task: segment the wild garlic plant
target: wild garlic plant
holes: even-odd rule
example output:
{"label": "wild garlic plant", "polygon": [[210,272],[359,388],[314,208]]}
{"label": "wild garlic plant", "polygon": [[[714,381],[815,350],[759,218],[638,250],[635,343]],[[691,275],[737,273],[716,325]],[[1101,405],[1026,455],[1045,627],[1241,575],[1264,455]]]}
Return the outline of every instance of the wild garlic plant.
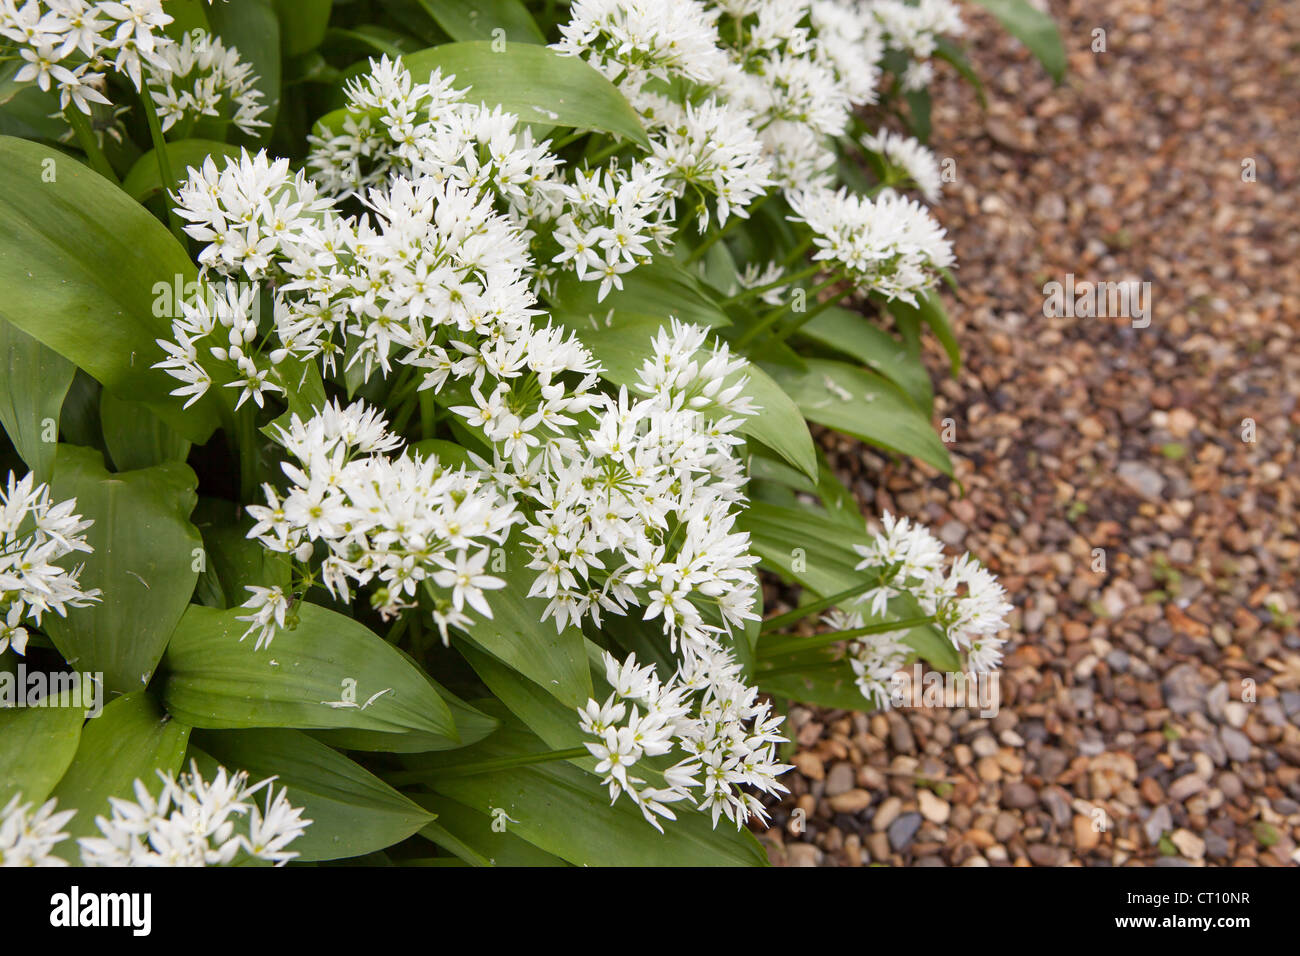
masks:
{"label": "wild garlic plant", "polygon": [[[77,809],[59,810],[57,797],[35,807],[16,794],[0,812],[0,866],[66,866],[73,862],[92,867],[227,866],[256,860],[282,866],[300,854],[288,848],[313,822],[302,817],[302,808],[291,806],[284,788],[276,790],[273,777],[251,785],[245,772],[230,773],[220,766],[207,782],[194,763],[189,773],[176,776],[159,771],[159,782],[151,788],[140,779],[134,780],[133,799],[110,797],[111,814],[94,819],[100,836],[78,838],[75,858],[60,846],[69,836],[63,829],[78,813]],[[258,792],[265,792],[260,806]]]}
{"label": "wild garlic plant", "polygon": [[[47,734],[76,744],[68,773],[78,780],[134,779],[133,793],[100,792],[22,769],[0,782],[0,860],[6,864],[165,865],[312,862],[384,853],[391,862],[450,856],[480,864],[480,835],[509,829],[533,855],[576,863],[765,861],[744,828],[764,826],[790,768],[782,709],[791,698],[839,707],[855,685],[864,709],[889,708],[892,677],[919,657],[942,670],[997,668],[1010,604],[993,575],[968,554],[953,559],[926,529],[889,513],[875,532],[813,441],[812,420],[952,475],[949,453],[932,433],[921,327],[956,349],[937,291],[957,263],[936,213],[951,167],[925,145],[930,77],[939,59],[960,63],[961,20],[951,0],[594,0],[515,4],[530,22],[475,9],[488,41],[430,3],[426,32],[372,4],[169,6],[157,0],[0,0],[0,79],[16,83],[24,117],[44,117],[31,141],[0,137],[0,188],[15,222],[0,233],[5,311],[0,340],[32,394],[0,410],[0,456],[25,463],[0,491],[0,688],[11,666],[85,672],[109,698],[90,720],[52,689],[37,711]],[[241,38],[242,16],[278,17],[282,59]],[[90,280],[51,300],[51,261]]]}

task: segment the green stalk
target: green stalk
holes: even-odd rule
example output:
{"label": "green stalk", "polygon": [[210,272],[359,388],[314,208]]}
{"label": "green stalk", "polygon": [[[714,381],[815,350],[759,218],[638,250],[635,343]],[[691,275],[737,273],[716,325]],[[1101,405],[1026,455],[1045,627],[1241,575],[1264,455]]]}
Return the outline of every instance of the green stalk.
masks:
{"label": "green stalk", "polygon": [[753,212],[758,209],[770,194],[765,193],[752,205],[748,209],[749,216],[745,218],[736,215],[720,230],[713,231],[706,240],[694,248],[685,260],[685,264],[688,265],[698,260],[715,243],[725,238],[743,223],[751,221]]}
{"label": "green stalk", "polygon": [[779,287],[786,286],[813,275],[822,270],[821,264],[815,264],[800,272],[794,274],[781,277],[763,285],[743,290],[735,295],[723,300],[722,305],[728,305],[735,304]]}
{"label": "green stalk", "polygon": [[87,116],[70,103],[64,113],[92,167],[96,172],[116,185],[121,185],[118,178],[97,140]]}
{"label": "green stalk", "polygon": [[173,174],[166,143],[156,109],[147,87],[139,95],[146,117],[162,182],[162,189],[168,217],[169,226],[173,234],[183,246],[187,246],[187,238],[183,230],[181,222],[173,207],[170,194],[176,183]]}
{"label": "green stalk", "polygon": [[[784,305],[778,307],[765,315],[755,324],[747,329],[736,341],[737,348],[743,347],[772,326],[789,311],[789,307]],[[829,278],[807,291],[807,296],[815,299],[817,294],[842,279],[838,274]],[[821,266],[813,266],[813,270],[820,270]],[[819,310],[815,305],[813,314]]]}
{"label": "green stalk", "polygon": [[848,639],[900,630],[906,630],[932,623],[936,620],[933,614],[922,617],[884,622],[867,626],[808,637],[797,637],[759,647],[758,656],[761,658],[771,658],[785,654],[822,648]]}
{"label": "green stalk", "polygon": [[792,323],[776,331],[776,341],[783,341],[792,334],[819,314],[832,306],[837,304],[854,292],[855,288],[851,284],[848,288],[821,301],[817,305],[800,316]]}
{"label": "green stalk", "polygon": [[428,780],[477,775],[541,763],[575,759],[590,756],[590,752],[584,746],[513,757],[507,757],[456,764],[436,769],[405,771],[387,775],[385,779],[390,785],[397,786],[424,782]]}
{"label": "green stalk", "polygon": [[877,585],[877,581],[870,580],[837,593],[799,607],[791,611],[764,621],[761,626],[760,633],[765,634],[780,630],[807,616],[838,605],[850,598],[855,597]]}

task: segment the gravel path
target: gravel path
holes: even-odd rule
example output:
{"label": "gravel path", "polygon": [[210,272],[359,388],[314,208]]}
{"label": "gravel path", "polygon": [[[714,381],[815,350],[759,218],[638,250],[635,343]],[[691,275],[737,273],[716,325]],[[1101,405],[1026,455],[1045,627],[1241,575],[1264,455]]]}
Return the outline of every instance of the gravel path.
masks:
{"label": "gravel path", "polygon": [[[991,721],[965,709],[911,710],[873,715],[795,708],[790,721],[800,747],[773,828],[760,835],[775,862],[797,865],[1203,865],[1300,863],[1300,533],[1297,529],[1300,339],[1300,3],[1196,0],[1051,0],[1070,53],[1070,76],[1060,89],[981,10],[966,8],[972,59],[988,86],[989,110],[949,74],[936,91],[934,149],[957,160],[958,178],[938,211],[957,243],[962,289],[949,304],[967,359],[957,380],[946,379],[941,355],[929,356],[937,392],[935,420],[955,419],[954,463],[968,494],[920,466],[892,464],[835,435],[822,436],[866,508],[919,516],[953,547],[971,550],[999,574],[1018,607],[1001,685],[1002,709]],[[1079,279],[1151,282],[1151,326],[1135,329],[1128,319],[1044,318],[1043,285],[1072,273]],[[1106,29],[1107,53],[1089,50],[1096,27]],[[791,824],[796,805],[806,811],[806,828]]]}

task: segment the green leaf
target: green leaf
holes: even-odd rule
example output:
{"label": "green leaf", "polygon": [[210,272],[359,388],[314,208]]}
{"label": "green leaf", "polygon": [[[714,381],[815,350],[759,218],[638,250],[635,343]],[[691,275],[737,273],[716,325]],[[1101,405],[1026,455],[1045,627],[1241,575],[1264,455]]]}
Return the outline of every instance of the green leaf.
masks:
{"label": "green leaf", "polygon": [[499,571],[490,566],[491,573],[506,581],[506,587],[492,592],[489,599],[494,616],[490,619],[479,616],[464,630],[473,643],[533,681],[562,702],[575,708],[586,704],[591,695],[592,686],[581,631],[571,625],[557,633],[553,621],[542,622],[541,618],[547,602],[540,598],[528,598],[527,594],[536,575],[526,567],[527,560],[521,549],[506,549],[506,567]]}
{"label": "green leaf", "polygon": [[[3,382],[0,386],[0,422],[21,457],[40,482],[48,480],[52,471],[56,450],[61,409],[76,372],[74,365],[14,325],[0,318],[0,369],[4,369]],[[53,422],[52,435],[45,427],[47,421]]]}
{"label": "green leaf", "polygon": [[857,686],[851,664],[839,648],[822,648],[821,649],[780,656],[769,659],[781,673],[768,674],[762,668],[757,671],[757,687],[764,693],[822,707],[858,711],[872,709]]}
{"label": "green leaf", "polygon": [[[156,313],[156,282],[166,287],[194,281],[198,272],[185,251],[161,223],[119,189],[94,172],[54,150],[21,140],[0,136],[0,287],[0,311],[3,317],[89,373],[105,385],[148,406],[188,440],[204,443],[218,424],[215,399],[200,401],[187,410],[169,393],[178,383],[160,370],[150,367],[165,356],[155,340],[171,336],[168,317]],[[47,169],[56,176],[52,183],[42,178]]]}
{"label": "green leaf", "polygon": [[961,364],[961,352],[942,301],[934,290],[928,290],[919,299],[915,307],[896,299],[887,306],[896,318],[904,318],[913,322],[920,320],[929,326],[941,343],[950,361],[950,373],[954,378],[958,374]]}
{"label": "green leaf", "polygon": [[[499,721],[464,702],[420,669],[421,674],[447,706],[452,715],[458,738],[454,742],[445,737],[414,731],[396,734],[365,730],[348,729],[311,731],[311,735],[316,739],[341,750],[383,751],[397,753],[416,753],[445,750],[468,746],[479,741],[497,729]],[[401,648],[393,647],[414,668],[419,669],[418,663]]]}
{"label": "green leaf", "polygon": [[800,335],[857,360],[897,384],[918,408],[928,413],[932,407],[933,395],[929,373],[918,356],[912,353],[906,345],[865,317],[847,309],[831,307],[815,317],[799,330]]}
{"label": "green leaf", "polygon": [[196,745],[227,769],[247,771],[254,782],[275,775],[276,785],[286,787],[290,804],[304,808],[304,816],[314,821],[290,848],[300,854],[298,860],[304,862],[339,859],[366,854],[399,843],[433,820],[433,815],[388,786],[384,782],[348,758],[303,733],[287,729],[205,732],[196,735]]}
{"label": "green leaf", "polygon": [[332,0],[274,0],[273,5],[279,21],[283,55],[288,56],[299,56],[314,50],[323,41],[330,19]]}
{"label": "green leaf", "polygon": [[[596,130],[616,135],[649,149],[649,141],[635,111],[611,82],[580,58],[564,56],[544,46],[524,43],[509,44],[507,52],[495,52],[491,42],[462,42],[436,46],[403,56],[403,62],[418,82],[426,80],[436,68],[445,76],[455,75],[455,88],[471,88],[466,99],[500,107],[517,115],[521,121],[545,127],[561,126]],[[320,123],[329,128],[341,123],[345,112],[340,110],[323,117]]]}
{"label": "green leaf", "polygon": [[806,418],[890,451],[914,457],[931,465],[950,477],[953,472],[947,450],[934,431],[929,421],[896,385],[886,379],[845,363],[809,358],[805,372],[774,364],[768,366],[778,384],[792,397]]}
{"label": "green leaf", "polygon": [[95,522],[85,534],[94,553],[76,556],[85,563],[80,582],[83,589],[97,587],[102,591],[101,602],[69,610],[66,618],[51,615],[45,619],[47,633],[68,662],[81,671],[102,671],[106,691],[127,692],[148,684],[174,628],[185,611],[197,581],[196,553],[203,541],[188,519],[197,500],[195,475],[185,464],[173,463],[117,474],[107,472],[98,451],[67,445],[59,445],[52,488],[55,499],[77,498],[76,512]]}
{"label": "green leaf", "polygon": [[843,592],[861,582],[861,574],[854,568],[861,560],[853,548],[853,544],[864,544],[867,539],[865,521],[857,532],[836,520],[805,507],[783,507],[756,501],[738,517],[737,529],[750,533],[752,551],[760,556],[763,567],[822,596]]}
{"label": "green leaf", "polygon": [[1025,0],[974,0],[977,4],[987,9],[1000,21],[1004,28],[1023,43],[1040,62],[1058,84],[1063,81],[1067,65],[1067,57],[1058,28],[1050,15],[1037,9]]}
{"label": "green leaf", "polygon": [[[0,708],[0,808],[16,794],[22,793],[22,802],[39,804],[44,801],[72,762],[80,740],[85,708],[72,705],[69,697],[48,700],[48,705]],[[16,676],[0,671],[0,687]]]}
{"label": "green leaf", "polygon": [[731,324],[730,319],[702,289],[695,278],[667,258],[659,257],[622,276],[623,288],[610,290],[603,301],[598,301],[599,282],[581,280],[567,272],[557,283],[551,299],[552,311],[575,329],[595,329],[616,327],[630,321],[652,319],[662,325],[672,316],[689,323],[717,328]]}
{"label": "green leaf", "polygon": [[[84,725],[74,759],[53,791],[61,809],[77,809],[78,813],[65,828],[71,837],[100,834],[94,823],[95,815],[109,815],[108,797],[134,799],[134,781],[141,780],[155,796],[162,786],[156,771],[174,774],[180,770],[191,728],[166,715],[152,698],[142,691],[119,698],[108,704],[101,715]],[[72,842],[61,844],[75,854]]]}
{"label": "green leaf", "polygon": [[262,727],[349,728],[394,734],[415,731],[457,741],[456,729],[450,711],[417,667],[381,638],[352,618],[305,602],[298,607],[299,625],[280,631],[269,648],[259,651],[241,637],[249,626],[236,618],[249,612],[236,607],[225,611],[191,605],[172,639],[165,660],[167,674],[162,693],[169,711],[196,727],[211,729],[238,729]]}
{"label": "green leaf", "polygon": [[507,813],[507,831],[552,855],[576,865],[607,866],[765,866],[766,855],[750,832],[738,830],[723,818],[715,831],[709,816],[681,802],[674,806],[677,821],[664,821],[664,833],[657,833],[625,795],[612,805],[599,778],[563,761],[518,766],[508,770],[467,775],[437,777],[437,761],[446,764],[515,757],[542,752],[550,748],[504,713],[502,729],[473,748],[435,757],[429,785],[435,792],[486,815],[498,807]]}
{"label": "green leaf", "polygon": [[931,119],[931,96],[928,89],[923,88],[919,90],[910,90],[905,93],[905,99],[908,104],[909,112],[908,122],[910,130],[920,142],[925,143],[929,140],[932,128]]}
{"label": "green leaf", "polygon": [[[195,138],[189,138],[167,143],[167,153],[175,181],[166,185],[167,192],[172,192],[187,178],[189,167],[201,168],[205,159],[212,155],[218,169],[224,168],[226,158],[239,157],[241,148],[218,141]],[[135,200],[144,201],[163,189],[156,151],[151,149],[136,161],[122,183],[122,189]]]}
{"label": "green leaf", "polygon": [[104,439],[116,471],[143,469],[168,462],[184,462],[189,454],[191,444],[140,403],[118,400],[108,389],[101,393],[100,414]]}
{"label": "green leaf", "polygon": [[491,655],[474,648],[468,641],[458,640],[457,648],[495,697],[499,700],[532,732],[542,739],[552,749],[567,749],[583,745],[584,737],[578,724],[575,708],[561,703],[539,685],[499,661]]}
{"label": "green leaf", "polygon": [[461,0],[420,0],[420,4],[437,23],[455,41],[474,41],[495,40],[494,30],[504,30],[504,40],[535,44],[545,44],[545,39],[534,20],[520,0],[476,0],[472,4]]}
{"label": "green leaf", "polygon": [[549,867],[566,866],[565,861],[541,850],[510,832],[508,822],[505,831],[493,830],[493,817],[449,799],[432,794],[420,794],[415,797],[416,802],[437,815],[437,821],[422,828],[419,834],[472,866]]}

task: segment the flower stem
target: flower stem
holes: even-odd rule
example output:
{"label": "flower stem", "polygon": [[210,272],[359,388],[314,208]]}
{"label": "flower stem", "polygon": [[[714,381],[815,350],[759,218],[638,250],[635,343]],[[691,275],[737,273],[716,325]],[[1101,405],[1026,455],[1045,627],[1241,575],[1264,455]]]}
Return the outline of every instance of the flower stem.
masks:
{"label": "flower stem", "polygon": [[95,171],[116,185],[120,185],[120,182],[97,140],[86,116],[71,103],[64,111],[64,115],[75,133],[82,149]]}
{"label": "flower stem", "polygon": [[[737,339],[736,344],[738,348],[743,347],[772,326],[781,318],[790,311],[788,306],[782,305],[763,316],[758,322],[751,326]],[[842,279],[838,274],[832,276],[807,291],[807,296],[815,298],[817,294]],[[815,307],[806,318],[810,318],[824,307],[819,305]],[[820,269],[820,266],[814,266],[813,270]]]}
{"label": "flower stem", "polygon": [[172,204],[170,194],[176,183],[174,178],[166,143],[156,109],[146,86],[140,93],[140,100],[144,110],[152,141],[161,179],[162,192],[167,211],[169,226],[173,234],[184,247],[187,243],[186,236]]}
{"label": "flower stem", "polygon": [[851,284],[848,288],[823,300],[800,316],[792,323],[776,331],[776,341],[783,341],[789,336],[822,312],[838,303],[853,293],[854,288]]}
{"label": "flower stem", "polygon": [[790,653],[822,648],[848,639],[893,631],[906,630],[932,623],[936,620],[933,614],[927,616],[894,621],[888,621],[857,628],[807,637],[797,637],[760,646],[758,654],[760,658],[770,658]]}
{"label": "flower stem", "polygon": [[782,629],[807,616],[838,605],[848,599],[856,596],[877,585],[878,581],[868,580],[860,584],[818,600],[798,607],[793,610],[767,620],[762,623],[759,633],[766,634]]}
{"label": "flower stem", "polygon": [[424,782],[431,779],[444,779],[450,777],[461,777],[494,772],[522,766],[573,759],[591,756],[585,746],[512,757],[507,757],[456,764],[440,768],[406,771],[390,774],[385,778],[389,784],[395,786]]}
{"label": "flower stem", "polygon": [[790,275],[783,276],[763,285],[745,289],[735,295],[723,300],[723,305],[731,305],[764,293],[772,289],[786,286],[815,274],[823,269],[820,264],[815,264],[800,272]]}

